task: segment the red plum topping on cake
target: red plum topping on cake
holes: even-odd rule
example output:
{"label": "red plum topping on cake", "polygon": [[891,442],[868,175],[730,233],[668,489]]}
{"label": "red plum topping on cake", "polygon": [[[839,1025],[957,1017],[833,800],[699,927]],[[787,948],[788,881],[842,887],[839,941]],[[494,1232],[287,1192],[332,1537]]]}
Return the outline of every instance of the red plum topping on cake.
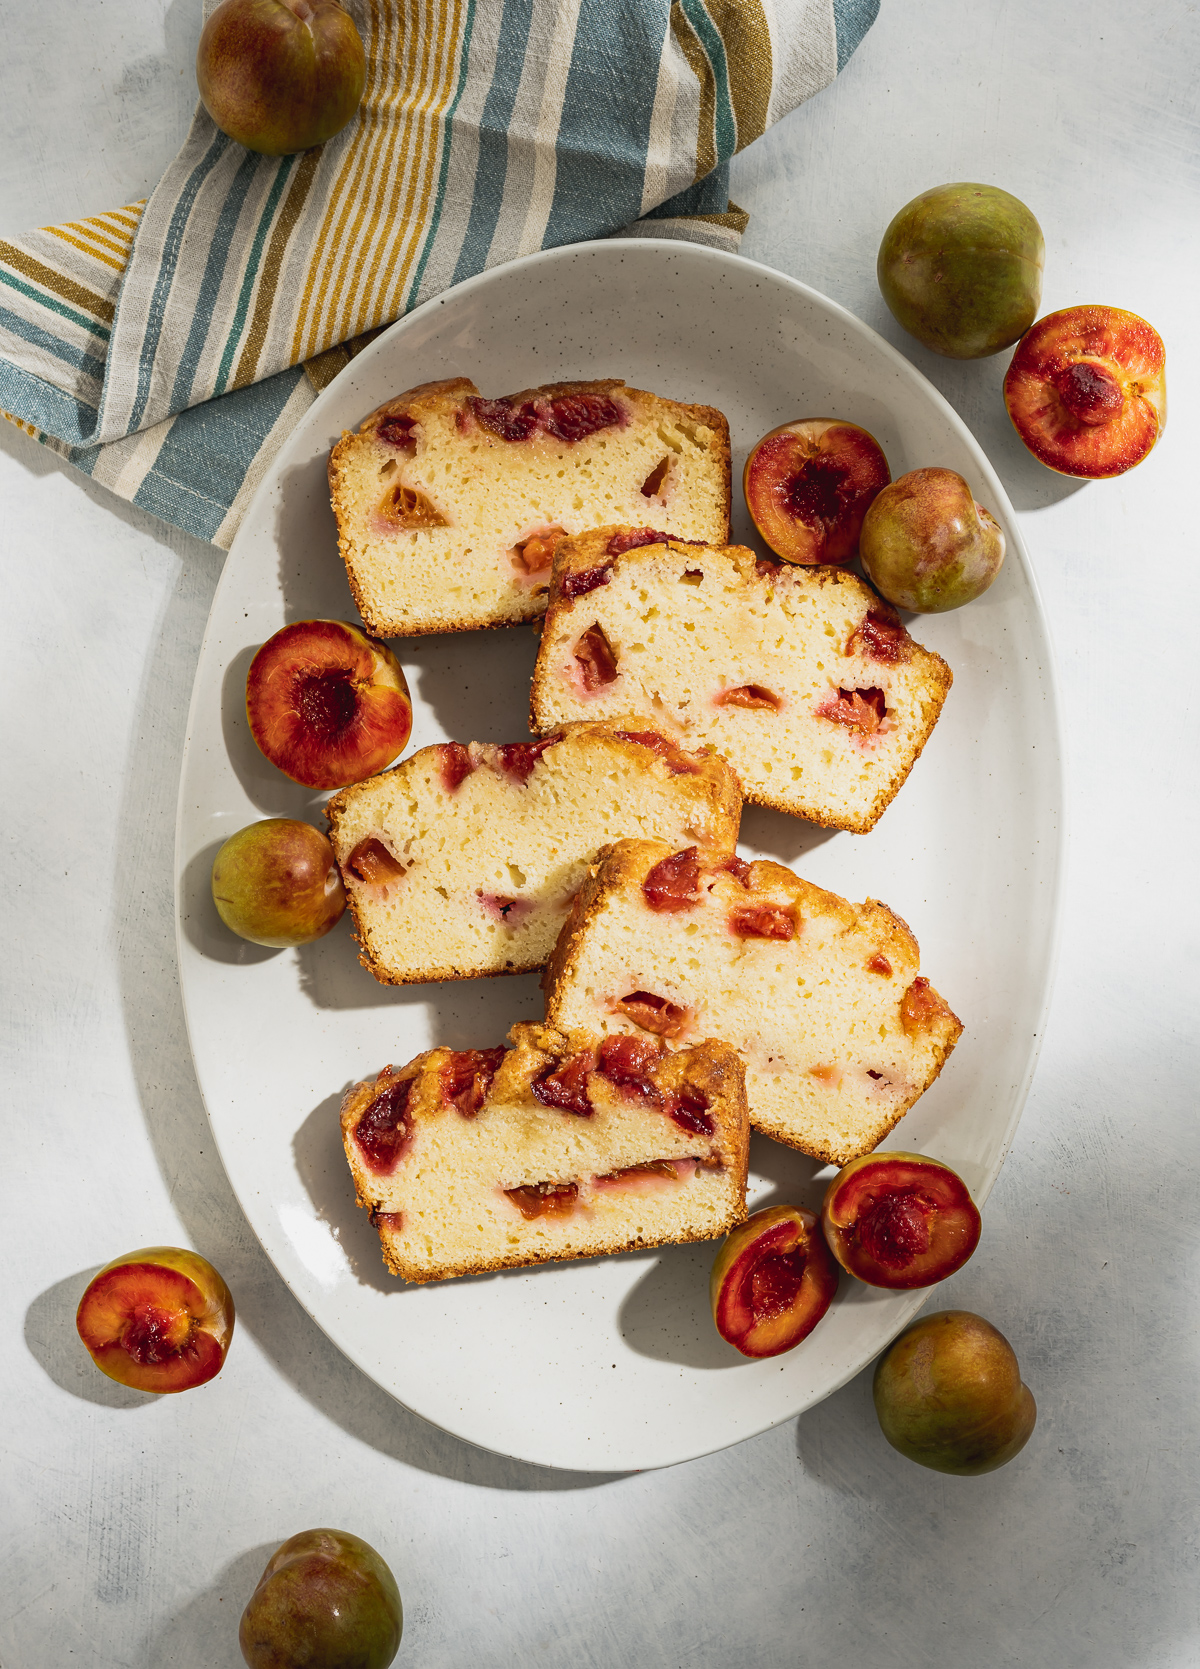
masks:
{"label": "red plum topping on cake", "polygon": [[732,911],[729,918],[729,926],[732,933],[739,938],[758,938],[782,941],[789,941],[795,936],[796,924],[792,911],[782,906],[764,904],[740,907]]}
{"label": "red plum topping on cake", "polygon": [[448,792],[454,792],[471,773],[475,768],[475,764],[466,745],[458,742],[449,742],[442,745],[441,775],[444,785]]}
{"label": "red plum topping on cake", "polygon": [[234,1303],[228,1288],[217,1270],[197,1252],[175,1247],[150,1247],[126,1254],[110,1262],[90,1282],[77,1309],[76,1329],[97,1366],[112,1380],[137,1389],[160,1394],[183,1391],[204,1384],[218,1373],[225,1359],[234,1325]]}
{"label": "red plum topping on cake", "polygon": [[615,681],[617,674],[616,658],[606,635],[600,625],[595,622],[577,641],[574,648],[574,657],[580,668],[580,674],[585,691],[591,692],[607,686]]}
{"label": "red plum topping on cake", "polygon": [[556,733],[534,743],[500,744],[496,750],[496,758],[502,772],[520,783],[526,783],[545,751],[561,739],[561,733]]}
{"label": "red plum topping on cake", "polygon": [[603,429],[621,425],[625,422],[625,413],[619,404],[609,396],[592,393],[575,393],[523,402],[518,408],[511,399],[486,400],[476,396],[468,397],[467,404],[479,425],[507,442],[527,441],[540,429],[554,439],[569,443],[578,442]]}
{"label": "red plum topping on cake", "polygon": [[744,686],[724,688],[713,700],[717,706],[730,706],[750,710],[762,710],[779,711],[783,705],[782,699],[764,686],[753,684]]}
{"label": "red plum topping on cake", "polygon": [[919,1154],[875,1151],[846,1165],[827,1189],[821,1221],[828,1244],[842,1266],[867,1284],[895,1290],[919,1288],[934,1284],[960,1269],[974,1252],[980,1238],[981,1218],[962,1179],[948,1166]]}
{"label": "red plum topping on cake", "polygon": [[685,1084],[668,1102],[668,1111],[673,1121],[683,1129],[693,1133],[711,1136],[715,1131],[715,1124],[709,1111],[710,1102],[702,1092]]}
{"label": "red plum topping on cake", "polygon": [[851,423],[814,418],[787,424],[769,433],[751,451],[744,470],[744,491],[748,509],[762,537],[777,555],[795,564],[846,563],[856,554],[864,515],[877,494],[892,478],[881,447],[867,431]]}
{"label": "red plum topping on cake", "polygon": [[466,403],[479,425],[506,441],[517,442],[526,440],[534,434],[539,425],[539,415],[533,402],[525,402],[518,408],[508,399],[487,400],[477,396],[470,396]]}
{"label": "red plum topping on cake", "polygon": [[624,529],[612,534],[606,547],[609,557],[615,557],[621,555],[632,549],[638,548],[646,545],[665,542],[669,537],[666,533],[650,528],[645,527],[633,529]]}
{"label": "red plum topping on cake", "polygon": [[874,611],[869,611],[846,644],[846,655],[863,654],[883,664],[895,664],[907,660],[911,653],[911,639],[902,624]]}
{"label": "red plum topping on cake", "polygon": [[385,845],[376,837],[367,837],[356,845],[346,861],[345,867],[352,877],[365,885],[387,884],[403,878],[407,868],[398,861]]}
{"label": "red plum topping on cake", "polygon": [[360,1118],[354,1130],[354,1139],[369,1169],[377,1175],[385,1175],[392,1171],[410,1144],[413,1132],[408,1120],[408,1108],[415,1078],[401,1080],[390,1076],[390,1067],[377,1080],[377,1093]]}
{"label": "red plum topping on cake", "polygon": [[544,1216],[562,1217],[571,1213],[577,1204],[578,1188],[577,1183],[560,1183],[545,1182],[537,1184],[526,1185],[504,1191],[507,1197],[528,1221]]}
{"label": "red plum topping on cake", "polygon": [[443,1101],[448,1106],[452,1106],[465,1118],[474,1118],[485,1101],[495,1074],[507,1051],[502,1046],[487,1050],[454,1051],[441,1069]]}
{"label": "red plum topping on cake", "polygon": [[673,774],[697,774],[700,768],[696,761],[659,732],[648,731],[638,732],[615,731],[614,735],[623,740],[631,741],[651,749],[663,759]]}
{"label": "red plum topping on cake", "polygon": [[600,1045],[598,1071],[617,1087],[630,1092],[643,1099],[657,1103],[661,1102],[661,1094],[648,1075],[650,1068],[662,1058],[663,1046],[656,1042],[624,1035],[606,1037]]}
{"label": "red plum topping on cake", "polygon": [[900,1011],[902,1024],[905,1031],[910,1036],[933,1025],[936,1021],[944,1017],[954,1018],[948,1005],[924,976],[917,976],[906,990],[901,1000]]}
{"label": "red plum topping on cake", "polygon": [[390,648],[350,623],[324,619],[294,622],[273,635],[255,654],[246,679],[246,712],[253,738],[268,760],[295,781],[314,789],[338,788],[367,779],[385,768],[404,749],[412,728],[412,707],[405,675]]}
{"label": "red plum topping on cake", "polygon": [[573,599],[587,594],[601,586],[609,583],[611,578],[612,563],[608,562],[585,569],[570,571],[564,575],[561,585],[562,596],[567,599]]}
{"label": "red plum topping on cake", "polygon": [[699,865],[698,848],[694,846],[660,860],[647,874],[641,886],[648,907],[661,912],[677,912],[691,908],[699,899]]}
{"label": "red plum topping on cake", "polygon": [[886,977],[891,977],[893,970],[890,961],[882,953],[876,952],[871,957],[866,964],[868,971]]}
{"label": "red plum topping on cake", "polygon": [[676,1038],[684,1030],[691,1016],[691,1010],[672,1003],[661,997],[647,991],[636,991],[618,1000],[615,1007],[642,1030],[667,1038]]}
{"label": "red plum topping on cake", "polygon": [[415,420],[406,414],[388,414],[376,426],[374,432],[377,438],[386,444],[411,456],[416,452]]}
{"label": "red plum topping on cake", "polygon": [[585,1050],[573,1055],[556,1067],[550,1067],[534,1080],[531,1087],[534,1097],[542,1104],[583,1117],[591,1117],[594,1111],[588,1091],[587,1080],[596,1063],[592,1051]]}
{"label": "red plum topping on cake", "polygon": [[715,1324],[722,1337],[749,1358],[767,1358],[789,1350],[806,1338],[828,1310],[838,1285],[838,1268],[821,1234],[816,1215],[802,1208],[782,1204],[754,1214],[728,1237],[715,1260],[710,1279],[710,1298]]}
{"label": "red plum topping on cake", "polygon": [[748,889],[751,884],[751,865],[735,854],[726,859],[721,867],[727,872],[733,875],[743,887]]}
{"label": "red plum topping on cake", "polygon": [[877,731],[886,714],[886,699],[883,691],[875,686],[867,689],[847,690],[843,688],[831,693],[814,711],[815,715],[857,731],[865,737]]}

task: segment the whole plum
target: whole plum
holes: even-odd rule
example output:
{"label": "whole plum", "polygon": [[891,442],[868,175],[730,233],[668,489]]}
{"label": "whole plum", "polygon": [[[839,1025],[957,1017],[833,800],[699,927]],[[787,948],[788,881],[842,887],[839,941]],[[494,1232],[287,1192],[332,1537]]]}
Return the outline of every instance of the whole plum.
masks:
{"label": "whole plum", "polygon": [[286,1540],[271,1557],[241,1617],[239,1645],[249,1669],[388,1669],[399,1647],[403,1622],[401,1598],[391,1570],[373,1547],[350,1532],[321,1528],[302,1532]]}
{"label": "whole plum", "polygon": [[1023,1448],[1035,1428],[1035,1399],[1022,1381],[1016,1356],[1005,1337],[982,1317],[966,1311],[948,1310],[921,1318],[900,1335],[880,1359],[874,1375],[873,1395],[880,1426],[887,1441],[907,1458],[934,1470],[961,1475],[981,1474],[1002,1467]]}
{"label": "whole plum", "polygon": [[969,484],[956,472],[942,468],[925,468],[909,472],[882,490],[868,509],[861,529],[859,550],[863,568],[875,588],[897,607],[919,613],[936,613],[958,608],[980,596],[995,580],[1005,556],[1005,537],[994,517],[974,500]]}
{"label": "whole plum", "polygon": [[347,902],[331,844],[319,830],[301,820],[266,819],[237,831],[219,850],[212,871],[212,897],[223,922],[243,939],[272,948],[300,945],[324,936],[338,923]]}
{"label": "whole plum", "polygon": [[877,279],[887,305],[903,328],[932,350],[951,358],[971,359],[995,354],[1018,340],[1035,320],[1040,300],[1045,243],[1037,220],[1023,202],[997,187],[966,182],[943,185],[920,194],[896,214],[884,234],[877,260]]}
{"label": "whole plum", "polygon": [[197,79],[201,99],[217,126],[251,151],[271,155],[292,154],[320,145],[338,133],[357,112],[365,84],[366,59],[362,41],[354,21],[339,0],[223,0],[203,26],[197,54]]}

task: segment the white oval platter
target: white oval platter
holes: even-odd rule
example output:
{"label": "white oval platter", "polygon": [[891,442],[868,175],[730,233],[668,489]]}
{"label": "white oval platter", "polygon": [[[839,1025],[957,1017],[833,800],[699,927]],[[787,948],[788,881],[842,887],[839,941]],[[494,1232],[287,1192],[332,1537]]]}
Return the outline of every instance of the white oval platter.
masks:
{"label": "white oval platter", "polygon": [[[1005,1158],[1032,1074],[1054,960],[1061,851],[1061,772],[1053,675],[1045,624],[1016,519],[998,479],[960,418],[902,356],[846,311],[798,282],[743,259],[668,240],[610,240],[543,253],[469,280],[400,321],[349,363],[290,434],[253,500],[226,562],[197,667],[178,805],[177,884],[181,978],[195,1065],[220,1153],[243,1209],[276,1268],[308,1312],[358,1367],[417,1413],[474,1444],[545,1466],[598,1471],[659,1467],[724,1447],[798,1414],[851,1378],[912,1318],[926,1294],[889,1296],[845,1278],[832,1311],[800,1348],[764,1363],[745,1360],[714,1333],[706,1292],[714,1246],[678,1247],[412,1288],[386,1274],[373,1231],[355,1206],[338,1130],[338,1106],[347,1083],[436,1044],[476,1048],[500,1042],[512,1021],[541,1017],[536,976],[386,989],[359,966],[348,921],[316,945],[272,954],[235,939],[219,924],[208,893],[212,857],[228,834],[265,815],[301,816],[320,823],[320,802],[261,759],[244,720],[244,679],[253,650],[288,620],[356,616],[337,549],[324,469],[331,444],[385,398],[424,381],[467,374],[489,397],[559,379],[608,377],[725,411],[732,427],[735,484],[749,446],[774,425],[802,416],[837,416],[868,427],[884,448],[894,476],[927,463],[958,469],[1004,526],[1009,554],[996,585],[970,608],[914,622],[915,635],[948,659],[956,679],[942,718],[907,784],[870,836],[831,833],[769,811],[747,808],[741,850],[787,862],[808,879],[852,898],[881,897],[914,928],[924,969],[966,1023],[948,1067],[886,1145],[926,1151],[956,1166],[982,1204]],[[447,738],[505,741],[524,738],[536,637],[526,628],[396,642],[415,697],[414,748]],[[812,1161],[756,1136],[751,1152],[752,1202],[819,1203],[824,1181]],[[733,538],[754,542],[738,486]]]}

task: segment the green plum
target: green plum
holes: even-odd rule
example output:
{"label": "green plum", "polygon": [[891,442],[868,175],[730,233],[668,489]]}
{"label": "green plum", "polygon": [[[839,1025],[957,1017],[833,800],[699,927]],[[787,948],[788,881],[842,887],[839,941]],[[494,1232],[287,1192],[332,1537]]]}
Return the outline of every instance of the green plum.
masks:
{"label": "green plum", "polygon": [[218,127],[252,151],[270,155],[292,154],[323,144],[351,121],[362,99],[366,73],[365,51],[357,27],[339,0],[223,0],[203,26],[197,56],[197,79],[201,99]]}
{"label": "green plum", "polygon": [[926,468],[908,472],[882,490],[867,509],[860,534],[859,553],[866,576],[881,594],[897,607],[919,613],[938,613],[958,608],[980,596],[995,580],[1005,555],[1005,537],[993,515],[974,500],[969,483],[958,473],[944,468]]}
{"label": "green plum", "polygon": [[880,1426],[887,1441],[907,1458],[934,1470],[961,1475],[981,1474],[1002,1467],[1023,1448],[1035,1428],[1037,1404],[1022,1380],[1016,1356],[1006,1338],[985,1319],[966,1311],[948,1310],[921,1318],[898,1337],[877,1363],[872,1390]]}
{"label": "green plum", "polygon": [[238,1636],[242,1654],[250,1669],[387,1669],[398,1651],[403,1625],[401,1598],[391,1570],[372,1546],[349,1532],[323,1528],[302,1532],[286,1540],[271,1557],[242,1615]]}
{"label": "green plum", "polygon": [[304,821],[274,818],[249,825],[228,839],[218,852],[212,871],[212,894],[215,905],[224,923],[240,936],[256,944],[278,948],[308,943],[331,931],[345,910],[346,897],[332,847],[323,833]]}
{"label": "green plum", "polygon": [[1024,202],[996,187],[972,183],[954,183],[927,190],[907,204],[888,225],[878,253],[877,277],[885,302],[903,328],[936,353],[961,360],[994,355],[1018,340],[1036,319],[1041,294],[1044,242],[1039,224]]}

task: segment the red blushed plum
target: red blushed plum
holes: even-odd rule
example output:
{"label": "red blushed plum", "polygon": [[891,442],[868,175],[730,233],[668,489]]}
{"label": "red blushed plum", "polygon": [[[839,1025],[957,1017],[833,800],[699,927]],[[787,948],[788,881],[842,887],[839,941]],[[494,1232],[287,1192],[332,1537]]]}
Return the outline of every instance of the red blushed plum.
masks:
{"label": "red blushed plum", "polygon": [[209,17],[201,34],[195,67],[201,100],[219,128],[252,151],[270,155],[292,154],[325,143],[351,120],[359,106],[365,85],[366,55],[356,25],[339,0],[224,0]]}
{"label": "red blushed plum", "polygon": [[199,1386],[216,1376],[224,1362],[234,1327],[234,1302],[225,1281],[205,1258],[187,1249],[159,1246],[134,1251],[110,1262],[90,1281],[77,1310],[76,1324],[80,1337],[100,1370],[121,1384],[147,1392],[174,1393]]}
{"label": "red blushed plum", "polygon": [[751,451],[744,470],[743,485],[747,506],[760,534],[777,555],[794,564],[837,564],[849,562],[856,555],[863,518],[874,498],[891,479],[887,461],[879,445],[867,431],[851,423],[825,419],[794,421],[770,432]]}
{"label": "red blushed plum", "polygon": [[962,1179],[951,1168],[923,1155],[899,1152],[878,1152],[850,1161],[830,1184],[823,1203],[821,1221],[825,1237],[836,1259],[848,1272],[869,1285],[892,1289],[921,1288],[939,1282],[962,1267],[974,1252],[980,1238],[981,1218]]}
{"label": "red blushed plum", "polygon": [[951,1310],[923,1317],[901,1334],[877,1363],[872,1391],[880,1426],[887,1441],[910,1460],[942,1472],[967,1476],[993,1471],[1019,1454],[1034,1430],[1037,1411],[1033,1395],[1022,1381],[1018,1361],[1008,1341],[993,1325],[971,1312]]}
{"label": "red blushed plum", "polygon": [[724,1339],[746,1356],[763,1359],[789,1350],[806,1338],[829,1309],[838,1285],[838,1269],[821,1235],[817,1216],[802,1208],[784,1205],[759,1211],[731,1233],[716,1257],[710,1279],[710,1299],[716,1328]]}
{"label": "red blushed plum", "polygon": [[401,1640],[403,1621],[401,1598],[391,1569],[372,1546],[350,1532],[321,1528],[299,1533],[282,1544],[269,1561],[243,1613],[239,1629],[239,1646],[249,1669],[385,1669],[393,1662]]}
{"label": "red blushed plum", "polygon": [[267,819],[245,827],[223,844],[214,862],[211,885],[214,904],[224,923],[242,938],[267,947],[282,948],[307,943],[326,935],[336,924],[346,908],[345,892],[331,844],[321,832],[305,822],[289,819]]}
{"label": "red blushed plum", "polygon": [[279,631],[254,656],[247,679],[246,712],[254,739],[267,758],[293,780],[313,789],[333,789],[356,783],[382,771],[404,748],[412,731],[412,707],[405,675],[391,650],[350,623],[328,620],[294,622]]}
{"label": "red blushed plum", "polygon": [[1113,307],[1079,306],[1049,315],[1034,325],[1020,341],[1005,378],[1004,394],[1007,410],[1020,438],[1038,460],[1057,473],[1084,479],[1113,478],[1141,462],[1153,448],[1166,424],[1165,348],[1157,332],[1139,316]]}
{"label": "red blushed plum", "polygon": [[860,543],[861,562],[869,580],[886,599],[898,607],[919,613],[944,612],[964,605],[987,591],[999,572],[1005,555],[1005,537],[993,515],[975,500],[967,481],[954,471],[935,467],[910,471],[879,493],[864,518]]}

